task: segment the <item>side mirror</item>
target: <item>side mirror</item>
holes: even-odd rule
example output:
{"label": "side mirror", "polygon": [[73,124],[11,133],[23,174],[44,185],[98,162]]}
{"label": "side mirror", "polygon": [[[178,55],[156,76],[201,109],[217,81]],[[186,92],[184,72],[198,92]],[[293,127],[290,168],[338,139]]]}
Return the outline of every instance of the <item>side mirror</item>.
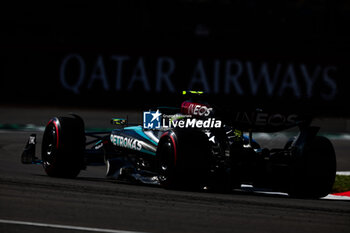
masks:
{"label": "side mirror", "polygon": [[127,119],[121,118],[112,118],[111,120],[111,124],[114,125],[121,127],[127,125],[128,123]]}

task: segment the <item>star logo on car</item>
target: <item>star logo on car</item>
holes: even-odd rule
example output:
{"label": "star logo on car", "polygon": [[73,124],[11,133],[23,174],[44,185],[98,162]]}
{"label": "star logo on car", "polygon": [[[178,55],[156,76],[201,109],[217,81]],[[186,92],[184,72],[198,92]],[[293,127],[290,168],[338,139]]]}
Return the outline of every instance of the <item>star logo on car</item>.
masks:
{"label": "star logo on car", "polygon": [[211,136],[213,137],[209,138],[209,142],[210,141],[214,143],[215,143],[215,136]]}
{"label": "star logo on car", "polygon": [[211,133],[209,130],[206,130],[204,133],[206,134],[208,138],[210,137]]}

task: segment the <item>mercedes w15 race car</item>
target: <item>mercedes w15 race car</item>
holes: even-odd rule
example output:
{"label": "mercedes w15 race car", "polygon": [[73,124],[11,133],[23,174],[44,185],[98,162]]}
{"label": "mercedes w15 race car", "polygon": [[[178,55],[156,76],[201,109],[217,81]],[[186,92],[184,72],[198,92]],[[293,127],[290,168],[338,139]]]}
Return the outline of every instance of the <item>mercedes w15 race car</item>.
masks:
{"label": "mercedes w15 race car", "polygon": [[[183,93],[186,99],[179,108],[163,107],[143,112],[143,125],[130,125],[127,119],[113,118],[112,123],[116,128],[106,132],[85,132],[83,119],[76,115],[52,118],[46,126],[42,139],[41,160],[35,156],[36,134],[31,135],[22,154],[22,164],[41,164],[48,176],[56,177],[75,178],[81,171],[89,166],[101,164],[106,166],[106,177],[127,181],[159,185],[166,188],[177,188],[206,189],[224,191],[240,188],[242,184],[249,184],[255,187],[285,192],[294,197],[307,198],[317,198],[325,196],[330,192],[335,179],[336,169],[336,161],[334,148],[328,139],[317,135],[319,128],[311,125],[312,119],[294,114],[267,113],[259,109],[249,112],[236,111],[231,108],[225,108],[202,99],[202,92],[188,91]],[[276,149],[262,148],[257,141],[253,139],[253,132],[276,132],[293,127],[299,128],[297,134],[285,143],[285,147]]]}

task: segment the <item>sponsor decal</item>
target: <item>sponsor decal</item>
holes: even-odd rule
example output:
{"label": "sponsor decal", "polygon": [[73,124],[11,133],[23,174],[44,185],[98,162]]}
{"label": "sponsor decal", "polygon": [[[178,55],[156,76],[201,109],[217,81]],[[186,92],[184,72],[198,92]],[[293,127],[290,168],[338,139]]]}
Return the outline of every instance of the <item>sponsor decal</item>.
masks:
{"label": "sponsor decal", "polygon": [[126,148],[139,151],[142,149],[142,144],[139,140],[131,138],[119,136],[120,135],[111,135],[110,138],[112,143],[117,146]]}
{"label": "sponsor decal", "polygon": [[209,116],[213,109],[205,105],[200,104],[196,103],[188,102],[183,102],[182,106],[181,107],[181,111],[182,113],[197,116]]}
{"label": "sponsor decal", "polygon": [[261,112],[257,113],[250,114],[246,112],[238,112],[236,115],[235,119],[237,122],[246,123],[251,125],[264,126],[271,126],[275,127],[282,126],[295,125],[297,121],[298,115],[294,114],[287,115],[279,114],[270,114]]}

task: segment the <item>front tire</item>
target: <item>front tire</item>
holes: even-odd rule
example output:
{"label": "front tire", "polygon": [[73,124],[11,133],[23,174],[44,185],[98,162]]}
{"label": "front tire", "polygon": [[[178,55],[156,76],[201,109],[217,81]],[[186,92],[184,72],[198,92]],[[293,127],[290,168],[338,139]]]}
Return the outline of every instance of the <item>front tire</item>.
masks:
{"label": "front tire", "polygon": [[84,124],[81,118],[77,116],[71,117],[56,117],[50,120],[45,129],[42,144],[42,160],[44,169],[48,176],[55,177],[74,178],[79,174],[81,169],[84,167],[84,159],[85,141]]}

